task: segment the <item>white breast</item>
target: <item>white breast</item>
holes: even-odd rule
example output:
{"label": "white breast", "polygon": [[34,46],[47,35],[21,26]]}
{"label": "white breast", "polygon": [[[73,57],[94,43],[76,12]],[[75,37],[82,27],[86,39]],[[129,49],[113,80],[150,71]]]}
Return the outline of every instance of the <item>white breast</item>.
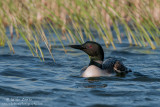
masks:
{"label": "white breast", "polygon": [[82,74],[81,76],[84,77],[95,77],[106,76],[110,76],[113,75],[109,73],[105,70],[103,70],[98,67],[94,65],[90,65]]}

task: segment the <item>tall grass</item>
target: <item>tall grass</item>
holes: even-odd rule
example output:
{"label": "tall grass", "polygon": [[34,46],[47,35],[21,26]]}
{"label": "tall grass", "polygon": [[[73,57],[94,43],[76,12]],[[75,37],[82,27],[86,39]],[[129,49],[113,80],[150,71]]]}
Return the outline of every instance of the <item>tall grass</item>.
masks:
{"label": "tall grass", "polygon": [[[56,35],[65,50],[65,48],[61,39],[65,39],[72,43],[78,42],[82,43],[85,41],[84,36],[86,36],[90,40],[95,40],[92,30],[96,30],[98,32],[98,36],[102,38],[107,46],[111,44],[115,50],[116,48],[114,44],[116,39],[122,44],[122,37],[124,32],[120,32],[119,25],[123,25],[125,30],[125,35],[127,36],[129,43],[141,46],[145,46],[149,45],[153,49],[160,45],[160,33],[159,29],[160,25],[160,0],[1,0],[0,3],[0,46],[5,46],[3,45],[8,44],[10,50],[14,52],[14,49],[12,45],[11,41],[14,37],[18,40],[21,36],[28,46],[31,51],[33,55],[44,58],[43,53],[39,44],[41,40],[44,42],[50,53],[53,57],[50,47],[51,41],[47,39],[46,35],[44,31],[44,25],[48,30],[48,31],[52,30]],[[113,27],[116,33],[117,38],[113,37],[111,26]],[[7,27],[9,27],[10,33],[10,38],[6,33]],[[30,44],[30,40],[34,42],[34,46]],[[49,35],[54,41],[55,36]],[[60,29],[63,35],[58,34]],[[15,36],[13,32],[17,33]]]}

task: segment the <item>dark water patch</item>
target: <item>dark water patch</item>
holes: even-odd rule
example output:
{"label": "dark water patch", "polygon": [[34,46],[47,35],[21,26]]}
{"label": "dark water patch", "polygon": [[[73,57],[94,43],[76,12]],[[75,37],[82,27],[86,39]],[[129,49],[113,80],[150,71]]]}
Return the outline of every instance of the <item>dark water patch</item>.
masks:
{"label": "dark water patch", "polygon": [[100,77],[88,78],[84,79],[89,82],[103,81],[125,81],[127,79],[125,77],[111,76],[109,77]]}
{"label": "dark water patch", "polygon": [[14,95],[12,96],[16,96],[20,95],[20,97],[23,93],[23,91],[21,91],[21,90],[10,87],[0,86],[0,95],[8,96],[12,95],[10,96]]}
{"label": "dark water patch", "polygon": [[88,78],[84,78],[78,79],[80,80],[76,82],[74,88],[101,88],[99,89],[104,88],[108,88],[106,87],[110,86],[111,83],[116,82],[114,83],[118,82],[122,82],[129,81],[131,80],[128,80],[134,77],[129,77],[125,78],[127,77],[121,77],[113,76],[111,77],[100,77]]}
{"label": "dark water patch", "polygon": [[7,58],[8,59],[11,61],[12,61],[16,60],[14,61],[20,60],[25,61],[25,60],[29,61],[33,61],[37,60],[37,57],[30,56],[24,55],[16,55],[6,54],[2,54],[4,55],[0,55],[0,59],[2,60]]}
{"label": "dark water patch", "polygon": [[8,87],[0,86],[0,95],[9,96],[37,96],[48,95],[52,93],[52,92],[45,91],[39,90],[34,91],[30,92],[23,91],[16,88]]}
{"label": "dark water patch", "polygon": [[59,80],[56,81],[51,79],[47,79],[42,81],[46,82],[51,84],[49,85],[55,85],[53,84],[61,85],[66,84],[63,86],[68,85],[72,83],[67,83],[70,81],[66,80],[57,81]]}
{"label": "dark water patch", "polygon": [[[152,91],[146,92],[146,95],[151,96],[155,96],[160,95],[160,91],[154,90],[156,91],[154,91],[150,92]],[[153,99],[159,101],[160,99],[160,98],[155,98],[157,99]]]}
{"label": "dark water patch", "polygon": [[11,76],[20,77],[24,77],[24,78],[28,76],[24,75],[26,74],[21,71],[15,70],[8,68],[7,68],[1,72],[0,71],[0,75],[5,76]]}
{"label": "dark water patch", "polygon": [[63,67],[65,65],[60,64],[62,63],[54,62],[53,60],[51,61],[46,61],[43,63],[47,66],[55,67],[55,66],[59,67]]}
{"label": "dark water patch", "polygon": [[147,77],[147,75],[140,72],[133,72],[133,75],[136,77]]}
{"label": "dark water patch", "polygon": [[[75,91],[71,88],[66,88],[60,87],[62,88],[55,88],[51,89],[53,93],[59,93],[57,92],[61,93],[62,92],[63,93],[64,92],[68,93]],[[72,94],[73,94],[74,93],[72,93]]]}
{"label": "dark water patch", "polygon": [[95,104],[87,106],[88,107],[118,107],[120,106],[114,105],[102,104]]}
{"label": "dark water patch", "polygon": [[34,81],[37,81],[39,79],[35,78],[30,78],[26,80]]}
{"label": "dark water patch", "polygon": [[4,70],[0,72],[0,75],[5,76],[11,76],[23,78],[31,78],[36,77],[40,78],[41,77],[50,76],[54,77],[56,74],[57,73],[44,71],[40,69],[29,68],[31,69],[28,68],[20,69],[13,68],[15,69],[9,68],[7,68],[5,69]]}
{"label": "dark water patch", "polygon": [[46,96],[52,94],[52,92],[45,91],[39,90],[35,90],[37,91],[30,92],[26,92],[21,95],[22,96]]}
{"label": "dark water patch", "polygon": [[107,84],[103,83],[99,83],[93,82],[95,83],[76,83],[76,87],[75,85],[74,88],[103,88],[107,87]]}
{"label": "dark water patch", "polygon": [[144,94],[142,92],[144,91],[132,91],[128,90],[127,92],[127,90],[121,91],[113,91],[109,90],[109,92],[106,88],[106,91],[98,90],[91,90],[90,93],[96,96],[107,97],[111,97],[124,96],[128,96],[126,97],[131,96],[133,96],[137,94],[137,93],[141,93]]}
{"label": "dark water patch", "polygon": [[134,81],[145,82],[160,82],[160,78],[156,78],[144,77],[137,77],[133,79],[130,80]]}
{"label": "dark water patch", "polygon": [[112,56],[108,56],[103,59],[105,59],[114,58],[121,61],[125,61],[128,60],[124,57],[118,57]]}
{"label": "dark water patch", "polygon": [[112,55],[116,56],[114,55],[118,56],[116,55],[121,56],[133,56],[131,57],[136,56],[138,56],[136,55],[141,56],[148,56],[146,54],[138,53],[134,53],[127,51],[112,51],[111,54]]}

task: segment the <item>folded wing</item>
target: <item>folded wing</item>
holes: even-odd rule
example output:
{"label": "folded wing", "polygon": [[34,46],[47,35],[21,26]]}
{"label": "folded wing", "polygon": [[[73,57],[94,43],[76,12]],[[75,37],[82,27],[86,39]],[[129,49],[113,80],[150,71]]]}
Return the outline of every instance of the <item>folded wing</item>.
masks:
{"label": "folded wing", "polygon": [[122,74],[127,74],[129,72],[133,72],[131,70],[124,66],[124,65],[120,59],[114,58],[112,58],[112,57],[107,59],[103,62],[102,69],[109,71],[111,73],[116,73],[121,75]]}

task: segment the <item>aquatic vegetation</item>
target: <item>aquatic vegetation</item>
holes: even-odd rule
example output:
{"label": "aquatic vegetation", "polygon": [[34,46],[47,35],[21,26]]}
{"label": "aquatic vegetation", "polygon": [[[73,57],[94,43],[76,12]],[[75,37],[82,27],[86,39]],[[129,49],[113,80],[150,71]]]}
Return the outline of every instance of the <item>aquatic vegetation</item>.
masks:
{"label": "aquatic vegetation", "polygon": [[[106,46],[111,44],[115,50],[116,48],[115,43],[117,39],[119,43],[123,42],[122,40],[123,36],[127,36],[129,43],[141,46],[149,46],[153,49],[160,45],[160,33],[159,29],[160,25],[160,0],[98,0],[46,0],[13,0],[1,0],[0,3],[0,46],[5,46],[3,45],[8,44],[10,50],[14,52],[14,49],[12,45],[12,40],[14,37],[17,41],[21,37],[26,43],[31,51],[33,55],[44,58],[42,50],[40,46],[40,42],[44,42],[50,53],[52,57],[51,44],[54,40],[55,37],[52,35],[46,35],[44,29],[50,32],[54,32],[65,50],[63,43],[63,39],[67,40],[71,43],[77,43],[75,42],[83,43],[86,39],[95,41],[95,36],[98,36],[103,39]],[[123,26],[124,32],[120,32],[120,26]],[[112,32],[112,27],[116,34],[116,38]],[[99,35],[94,35],[92,31],[96,31]],[[6,32],[9,28],[10,37]],[[33,42],[33,44],[30,43]]]}

